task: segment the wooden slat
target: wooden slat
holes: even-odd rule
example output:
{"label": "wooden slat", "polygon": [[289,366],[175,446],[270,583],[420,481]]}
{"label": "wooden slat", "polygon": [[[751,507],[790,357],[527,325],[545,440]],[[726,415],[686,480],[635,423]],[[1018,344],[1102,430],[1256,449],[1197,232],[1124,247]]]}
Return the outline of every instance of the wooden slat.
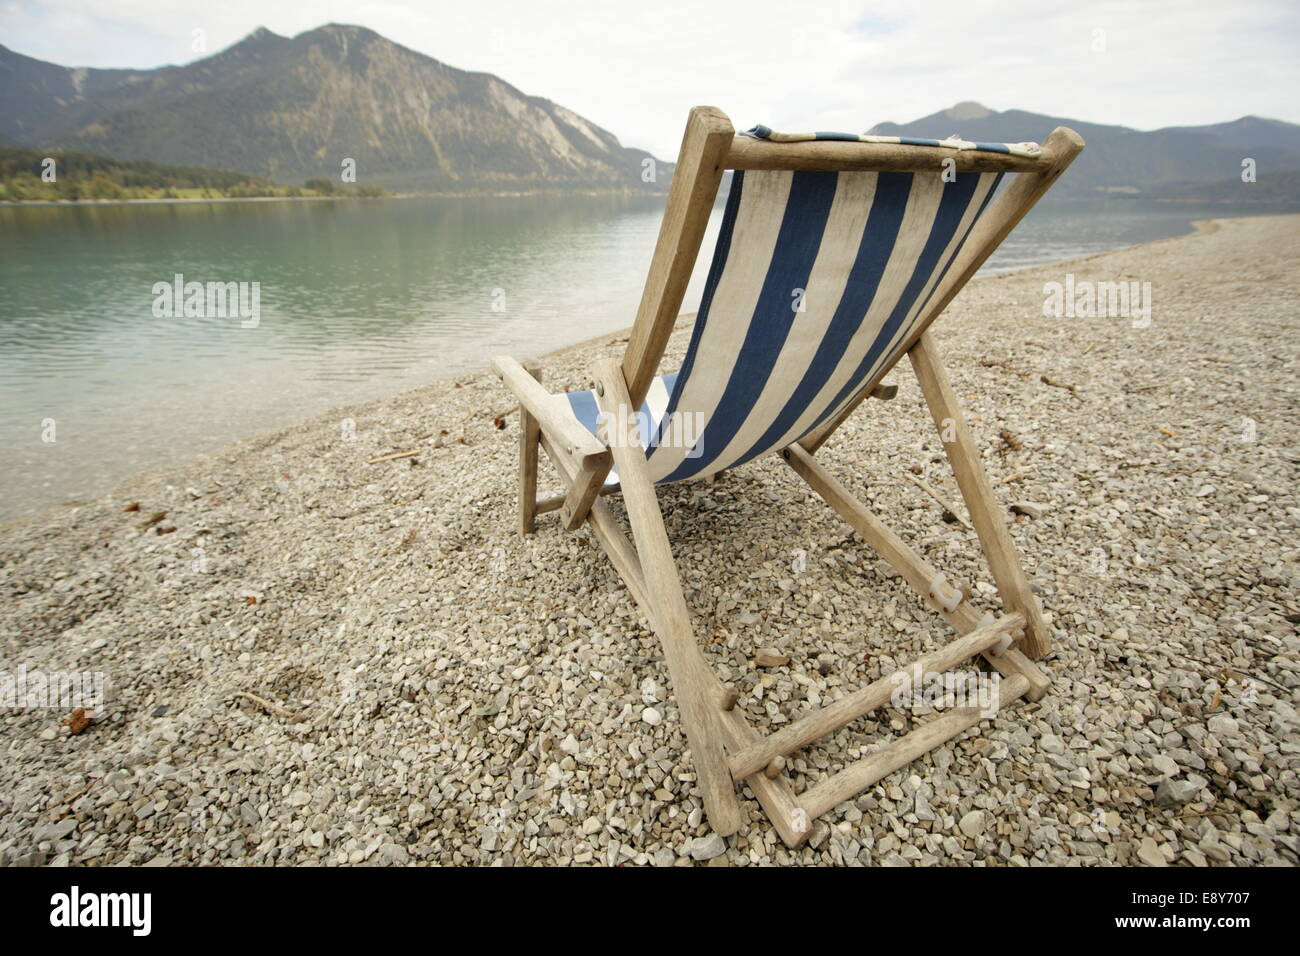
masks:
{"label": "wooden slat", "polygon": [[[979,707],[956,709],[928,722],[887,746],[872,753],[799,795],[798,802],[810,818],[814,818],[855,796],[885,777],[985,719]],[[1028,691],[1028,681],[1019,675],[1000,682],[998,711]]]}
{"label": "wooden slat", "polygon": [[734,136],[734,128],[726,115],[714,107],[700,106],[690,110],[656,246],[622,366],[633,408],[640,409],[658,368],[685,295],[723,173],[723,163]]}
{"label": "wooden slat", "polygon": [[[534,532],[537,509],[537,477],[540,428],[536,418],[520,406],[520,454],[518,480],[519,518],[519,533],[526,535]],[[542,380],[541,366],[534,362],[529,362],[523,366],[526,372],[540,384]]]}
{"label": "wooden slat", "polygon": [[1050,158],[1045,149],[1042,157],[1024,157],[993,152],[843,141],[817,140],[798,142],[776,142],[748,136],[734,136],[724,162],[727,168],[741,170],[821,170],[844,171],[874,170],[885,171],[941,171],[947,168],[944,161],[951,159],[956,172],[1036,172],[1047,168]]}
{"label": "wooden slat", "polygon": [[[538,496],[536,508],[537,515],[562,509],[567,496],[567,492],[562,491],[548,493]],[[599,491],[599,496],[604,497],[619,494],[621,490],[617,483],[603,484]]]}
{"label": "wooden slat", "polygon": [[548,434],[561,447],[565,454],[584,466],[610,460],[608,449],[591,433],[561,407],[562,399],[549,393],[515,360],[508,356],[497,356],[492,361],[492,367],[520,402],[521,407],[537,420],[543,433]]}
{"label": "wooden slat", "polygon": [[567,530],[575,530],[582,525],[590,508],[599,495],[605,479],[609,471],[609,466],[601,460],[592,465],[587,465],[581,468],[564,499],[561,509],[560,523]]}
{"label": "wooden slat", "polygon": [[[739,806],[726,760],[719,724],[720,716],[710,703],[717,695],[704,675],[711,674],[695,640],[694,630],[644,453],[639,444],[617,439],[610,448],[621,479],[625,505],[654,611],[655,630],[660,640],[697,772],[710,825],[720,835],[727,836],[740,828]],[[638,406],[631,401],[619,362],[609,358],[598,364],[598,397],[602,410],[621,420],[627,420]]]}
{"label": "wooden slat", "polygon": [[942,442],[1005,608],[1022,613],[1027,621],[1024,638],[1016,644],[1030,658],[1042,657],[1051,647],[1048,630],[984,470],[980,455],[950,384],[931,336],[927,334],[918,339],[909,354],[936,428],[942,432],[951,429],[954,440]]}
{"label": "wooden slat", "polygon": [[893,694],[904,686],[910,686],[912,676],[919,666],[922,674],[944,672],[997,643],[1006,634],[1024,625],[1022,615],[1010,614],[946,645],[830,704],[796,720],[769,736],[732,755],[729,764],[734,778],[741,779],[763,769],[775,757],[791,754],[889,702]]}

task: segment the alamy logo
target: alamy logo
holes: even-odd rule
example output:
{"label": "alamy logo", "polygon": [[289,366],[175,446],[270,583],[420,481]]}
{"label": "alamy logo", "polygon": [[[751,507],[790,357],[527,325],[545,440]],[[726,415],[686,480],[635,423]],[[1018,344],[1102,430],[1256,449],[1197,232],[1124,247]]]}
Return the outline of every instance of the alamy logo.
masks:
{"label": "alamy logo", "polygon": [[992,716],[999,710],[1000,677],[999,673],[925,671],[917,661],[912,668],[891,674],[891,705],[900,709],[911,709],[915,712],[931,708],[936,710],[962,708],[976,708],[985,719]]}
{"label": "alamy logo", "polygon": [[[619,405],[614,412],[600,411],[597,418],[597,435],[611,447],[624,447],[652,449],[656,447],[686,448],[685,457],[689,459],[700,458],[705,450],[700,440],[703,430],[705,417],[702,412],[672,412],[656,429],[649,414],[643,410],[631,416],[626,406]],[[652,436],[648,442],[644,436]]]}
{"label": "alamy logo", "polygon": [[50,924],[55,927],[129,927],[137,937],[150,935],[151,929],[151,893],[81,893],[78,886],[73,885],[68,893],[56,893],[51,898]]}
{"label": "alamy logo", "polygon": [[28,671],[25,665],[20,664],[15,671],[0,670],[0,708],[82,708],[97,710],[103,706],[105,674],[100,672],[69,672],[57,671],[48,673],[38,670]]}
{"label": "alamy logo", "polygon": [[1077,281],[1073,273],[1067,273],[1064,282],[1048,281],[1043,286],[1044,300],[1042,314],[1048,317],[1063,318],[1108,318],[1122,317],[1131,318],[1133,328],[1147,328],[1151,325],[1152,291],[1151,282],[1125,281]]}
{"label": "alamy logo", "polygon": [[154,283],[151,290],[154,297],[152,309],[154,316],[160,318],[240,318],[242,328],[256,328],[260,322],[260,282],[211,282],[185,281],[183,274],[176,273],[172,282],[161,281]]}

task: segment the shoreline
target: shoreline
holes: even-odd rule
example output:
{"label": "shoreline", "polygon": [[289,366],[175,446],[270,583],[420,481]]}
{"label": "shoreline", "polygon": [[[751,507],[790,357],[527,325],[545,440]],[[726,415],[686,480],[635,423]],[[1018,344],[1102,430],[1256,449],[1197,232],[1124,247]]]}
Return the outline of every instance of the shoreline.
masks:
{"label": "shoreline", "polygon": [[[1077,257],[1018,267],[974,277],[968,285],[1009,276],[1015,276],[1031,270],[1065,267],[1073,263],[1084,263],[1100,257],[1170,242],[1176,242],[1202,235],[1209,235],[1219,231],[1221,223],[1241,219],[1251,219],[1257,217],[1226,217],[1222,219],[1191,220],[1192,231],[1183,235],[1153,240]],[[518,361],[531,360],[559,359],[573,352],[608,344],[625,342],[632,330],[632,325],[618,330],[589,338],[542,353],[530,355],[513,355]],[[674,335],[690,329],[698,312],[682,312],[676,321]],[[1300,213],[1295,213],[1295,217],[1300,221]]]}
{"label": "shoreline", "polygon": [[328,196],[196,197],[117,199],[39,200],[0,200],[0,207],[61,207],[217,203],[341,201],[411,199],[482,199],[551,197],[562,198],[578,196],[596,198],[613,197],[666,199],[667,192],[643,192],[625,189],[559,189],[553,190],[537,189],[533,190],[508,190],[477,192],[397,193],[381,196]]}
{"label": "shoreline", "polygon": [[[126,480],[92,500],[17,519],[0,528],[0,670],[103,672],[109,686],[103,719],[73,736],[62,708],[0,709],[7,758],[1,764],[0,865],[458,864],[731,865],[1294,865],[1300,861],[1300,756],[1287,742],[1298,738],[1300,549],[1296,548],[1300,340],[1300,215],[1199,220],[1194,233],[972,280],[934,328],[999,501],[1034,505],[1008,523],[1053,628],[1049,694],[963,735],[819,819],[809,844],[790,852],[743,794],[744,828],[724,842],[709,837],[660,647],[598,547],[544,515],[527,539],[514,531],[518,416],[494,427],[509,394],[486,368],[322,414]],[[952,636],[779,461],[759,460],[709,482],[667,486],[659,493],[703,652],[737,689],[748,720],[765,731],[887,673]],[[896,400],[865,403],[821,453],[827,466],[987,610],[997,595],[971,534],[905,477],[917,473],[950,502],[959,499],[910,371],[898,368]],[[1066,321],[1043,316],[1043,285],[1071,271],[1081,280],[1151,282],[1154,307],[1149,328],[1121,317]],[[791,758],[788,770],[799,793],[916,722],[903,711],[861,721]],[[592,361],[619,352],[625,329],[542,353],[549,391],[586,387]],[[667,346],[666,367],[681,360],[691,324],[683,320]],[[789,663],[759,669],[755,653],[773,646]],[[541,493],[558,484],[544,464]],[[368,463],[411,448],[417,456]]]}
{"label": "shoreline", "polygon": [[[1222,222],[1261,217],[1232,217],[1225,219],[1191,220],[1192,232],[1184,235],[1155,240],[1073,258],[1019,267],[975,277],[969,286],[1038,269],[1066,267],[1074,263],[1086,263],[1101,257],[1160,244],[1180,241],[1217,232]],[[335,406],[297,421],[252,432],[209,451],[190,456],[185,460],[185,464],[220,455],[251,442],[266,440],[321,418],[366,405],[393,400],[405,393],[399,392],[359,402]],[[52,504],[11,518],[0,518],[0,535],[13,526],[51,513],[84,506],[113,493],[120,486],[159,473],[159,469],[146,469],[116,481],[96,495]],[[627,341],[632,326],[628,327],[594,336],[541,353],[522,353],[511,356],[519,360],[559,360],[577,352]],[[414,392],[438,384],[451,382],[482,374],[485,367],[465,368],[435,377],[424,385],[407,391]],[[695,312],[684,312],[678,317],[675,336],[687,331],[693,326]],[[152,200],[129,200],[125,201],[83,201],[87,205],[156,202]],[[296,197],[301,200],[339,200],[357,197]],[[208,202],[216,200],[167,200],[168,203]],[[272,197],[266,200],[244,199],[220,200],[230,202],[271,201]],[[46,205],[65,205],[69,204],[40,203]]]}

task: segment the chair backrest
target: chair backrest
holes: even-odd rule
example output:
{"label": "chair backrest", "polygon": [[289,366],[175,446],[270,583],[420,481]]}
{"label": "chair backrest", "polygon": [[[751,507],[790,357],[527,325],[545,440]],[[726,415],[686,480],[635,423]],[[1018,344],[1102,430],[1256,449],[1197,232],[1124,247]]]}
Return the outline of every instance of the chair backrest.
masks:
{"label": "chair backrest", "polygon": [[[796,442],[843,414],[898,360],[1050,182],[1057,160],[1034,144],[974,144],[955,140],[910,142],[839,134],[776,134],[759,127],[725,147],[715,165],[736,169],[687,354],[677,375],[646,384],[643,408],[650,475],[657,482],[680,481],[716,473]],[[1016,198],[1012,217],[1003,209],[997,225],[976,228],[991,207],[1004,173],[1024,170],[1045,180],[1029,199]],[[688,201],[693,210],[716,194],[716,178],[711,192],[695,186]],[[674,228],[672,195],[656,258]],[[643,355],[657,367],[660,353]]]}

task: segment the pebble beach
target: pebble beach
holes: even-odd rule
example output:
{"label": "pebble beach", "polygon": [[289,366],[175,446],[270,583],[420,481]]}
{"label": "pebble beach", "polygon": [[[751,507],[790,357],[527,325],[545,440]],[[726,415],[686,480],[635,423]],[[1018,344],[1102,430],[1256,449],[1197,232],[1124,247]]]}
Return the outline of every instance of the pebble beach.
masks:
{"label": "pebble beach", "polygon": [[[508,392],[489,370],[326,414],[127,481],[98,499],[55,508],[0,527],[0,671],[102,673],[106,704],[87,726],[59,707],[0,710],[0,865],[1217,865],[1294,865],[1300,861],[1300,532],[1300,215],[1205,221],[1193,235],[973,280],[933,328],[1053,634],[1048,695],[1016,704],[819,818],[806,845],[789,850],[743,787],[744,828],[726,840],[709,830],[659,643],[592,536],[564,532],[550,513],[526,539],[515,532],[518,419]],[[938,647],[954,634],[777,456],[703,482],[663,487],[659,496],[704,653],[757,730],[772,730]],[[910,368],[891,374],[898,398],[864,403],[818,458],[982,609],[997,609],[996,594]],[[885,707],[788,760],[795,795],[929,717]],[[1151,283],[1151,318],[1044,316],[1045,284],[1072,281]],[[625,347],[625,332],[542,357],[545,386],[556,391],[590,387],[590,364]],[[684,316],[664,361],[675,369],[692,325]],[[543,460],[542,491],[560,487]]]}

